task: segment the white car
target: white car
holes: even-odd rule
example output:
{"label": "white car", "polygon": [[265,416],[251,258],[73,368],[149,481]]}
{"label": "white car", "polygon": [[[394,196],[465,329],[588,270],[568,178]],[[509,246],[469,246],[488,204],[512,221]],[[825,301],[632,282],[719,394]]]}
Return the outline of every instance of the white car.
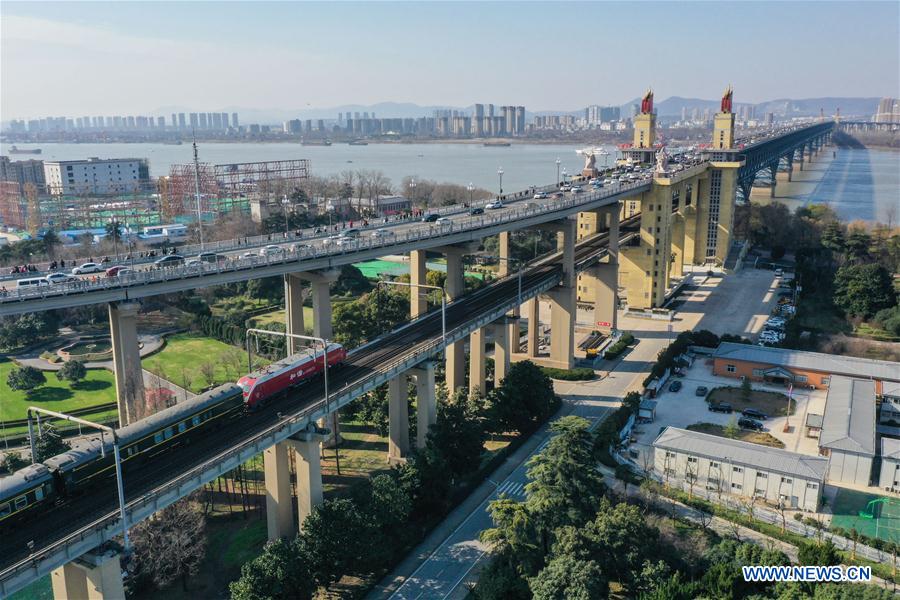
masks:
{"label": "white car", "polygon": [[50,284],[56,284],[72,282],[78,279],[69,274],[65,273],[60,273],[58,272],[47,275],[45,278]]}
{"label": "white car", "polygon": [[571,189],[571,193],[576,194],[583,192],[583,189],[579,186],[573,186]]}
{"label": "white car", "polygon": [[72,269],[71,273],[74,275],[94,273],[100,272],[103,269],[96,263],[92,262],[88,262]]}
{"label": "white car", "polygon": [[275,245],[268,245],[260,249],[259,254],[261,256],[265,256],[278,255],[283,253],[284,249],[279,246]]}
{"label": "white car", "polygon": [[499,209],[505,207],[500,199],[494,199],[485,205],[485,208],[490,210]]}
{"label": "white car", "polygon": [[383,228],[379,228],[372,232],[372,238],[385,238],[393,236],[395,234],[391,231]]}
{"label": "white car", "polygon": [[253,258],[257,255],[252,252],[247,251],[249,252],[242,253],[241,258],[246,259]]}
{"label": "white car", "polygon": [[449,218],[445,217],[441,217],[435,221],[436,225],[440,226],[441,227],[452,227],[452,220]]}
{"label": "white car", "polygon": [[549,195],[547,193],[543,192],[539,192],[535,194],[534,193],[533,199],[537,200],[542,199],[548,199]]}

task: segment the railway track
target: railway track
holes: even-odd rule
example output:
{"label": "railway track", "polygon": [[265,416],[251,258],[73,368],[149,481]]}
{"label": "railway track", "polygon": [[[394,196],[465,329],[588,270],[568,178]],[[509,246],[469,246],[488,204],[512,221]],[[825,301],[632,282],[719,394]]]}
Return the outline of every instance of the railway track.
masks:
{"label": "railway track", "polygon": [[[230,421],[209,435],[151,458],[139,468],[125,472],[126,503],[145,494],[196,466],[213,459],[224,451],[255,437],[280,421],[283,414],[292,414],[323,400],[325,394],[320,378],[270,403],[258,411]],[[40,518],[4,536],[4,551],[0,560],[0,576],[11,567],[29,556],[29,543],[33,543],[35,553],[74,532],[116,512],[118,508],[115,480],[111,478],[100,482],[86,493],[55,506],[41,514]],[[440,339],[442,330],[440,310],[433,310],[412,323],[387,334],[352,352],[344,364],[328,371],[330,392],[359,383],[379,371],[379,367],[404,355],[415,353],[416,349]],[[447,332],[495,309],[518,291],[518,279],[515,274],[447,304]],[[522,290],[528,290],[560,278],[562,271],[560,255],[556,253],[536,263],[522,275]],[[602,234],[576,246],[576,264],[589,258],[606,246],[606,236]],[[635,221],[633,217],[621,224]]]}

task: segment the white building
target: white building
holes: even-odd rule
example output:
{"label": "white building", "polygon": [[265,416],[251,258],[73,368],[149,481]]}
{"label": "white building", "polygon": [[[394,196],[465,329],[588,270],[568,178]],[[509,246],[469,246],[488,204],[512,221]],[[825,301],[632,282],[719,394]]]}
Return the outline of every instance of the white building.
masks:
{"label": "white building", "polygon": [[883,437],[881,440],[881,452],[882,458],[880,472],[879,488],[896,493],[900,493],[900,440],[895,438]]}
{"label": "white building", "polygon": [[124,159],[101,159],[93,157],[86,160],[66,161],[44,161],[44,174],[48,190],[52,195],[116,194],[129,193],[142,189],[149,182],[149,162],[145,159],[128,158]]}
{"label": "white building", "polygon": [[874,381],[850,378],[841,376],[832,376],[828,389],[821,433],[819,439],[820,454],[829,457],[828,479],[833,482],[867,486],[870,484],[873,459],[876,452],[875,436],[876,418],[876,390]]}
{"label": "white building", "polygon": [[774,448],[667,426],[654,442],[654,468],[668,483],[686,487],[693,480],[695,489],[743,497],[757,497],[774,506],[782,505],[809,511],[818,511],[828,463],[826,458],[809,456]]}

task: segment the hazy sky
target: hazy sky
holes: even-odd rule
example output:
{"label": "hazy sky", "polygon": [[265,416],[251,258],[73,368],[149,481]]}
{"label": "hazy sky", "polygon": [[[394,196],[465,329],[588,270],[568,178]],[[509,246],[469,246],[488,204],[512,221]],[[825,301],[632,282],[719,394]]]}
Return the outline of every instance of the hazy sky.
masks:
{"label": "hazy sky", "polygon": [[673,95],[716,99],[727,83],[734,83],[736,102],[824,96],[900,96],[900,2],[784,2],[550,3],[528,2],[390,3],[190,2],[33,3],[4,1],[0,5],[0,117],[4,119],[52,115],[142,114],[169,107],[210,111],[234,108],[297,109],[390,101],[462,106],[483,102],[524,104],[530,110],[573,110],[589,104],[626,103],[652,84],[659,100]]}

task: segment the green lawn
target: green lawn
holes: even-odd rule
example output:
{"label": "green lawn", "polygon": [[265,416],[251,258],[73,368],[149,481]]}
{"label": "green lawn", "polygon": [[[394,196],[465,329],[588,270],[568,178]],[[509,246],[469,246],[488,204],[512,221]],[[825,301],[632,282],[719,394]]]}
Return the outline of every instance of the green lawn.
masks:
{"label": "green lawn", "polygon": [[25,418],[27,406],[32,405],[61,412],[114,402],[116,401],[114,375],[106,369],[89,369],[85,380],[74,385],[56,380],[55,372],[45,371],[46,384],[28,394],[24,392],[11,390],[7,384],[7,378],[10,372],[16,368],[16,364],[6,358],[0,358],[0,419],[7,421]]}
{"label": "green lawn", "polygon": [[[229,382],[234,382],[247,371],[247,354],[240,349],[211,338],[192,334],[177,334],[167,338],[165,347],[160,351],[142,360],[143,368],[198,394],[211,385],[219,385]],[[213,368],[210,382],[204,372],[207,364]]]}
{"label": "green lawn", "polygon": [[[744,399],[742,389],[738,387],[721,387],[711,390],[708,399],[709,403],[729,403],[737,413],[748,408],[753,408],[761,411],[770,416],[786,416],[788,397],[781,393],[758,390],[752,390],[749,401]],[[791,404],[790,414],[794,414],[796,407],[796,401],[792,399]]]}
{"label": "green lawn", "polygon": [[[759,432],[744,430],[740,430],[736,439],[741,441],[779,448],[784,448],[784,443],[779,440],[767,432]],[[723,425],[708,423],[697,423],[688,426],[687,429],[721,437],[726,437]]]}

